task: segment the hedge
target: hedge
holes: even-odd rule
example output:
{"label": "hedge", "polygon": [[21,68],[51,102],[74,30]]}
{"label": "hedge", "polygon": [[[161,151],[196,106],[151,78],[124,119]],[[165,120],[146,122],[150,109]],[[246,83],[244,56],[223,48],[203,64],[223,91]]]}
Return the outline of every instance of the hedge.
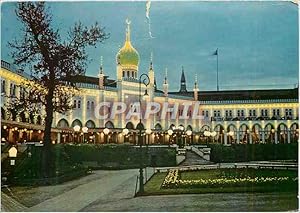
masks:
{"label": "hedge", "polygon": [[176,166],[176,150],[173,148],[150,148],[143,147],[142,150],[140,148],[129,145],[102,145],[88,144],[72,145],[68,144],[64,146],[65,151],[72,161],[77,163],[90,162],[97,162],[99,168],[103,168],[105,169],[112,168],[119,169],[134,168],[138,168],[142,164],[145,166]]}
{"label": "hedge", "polygon": [[298,161],[298,143],[292,143],[290,144],[233,144],[230,146],[226,146],[219,144],[211,144],[207,145],[211,148],[211,153],[210,157],[211,161],[218,163],[221,162],[240,162],[253,161],[276,160],[293,160]]}

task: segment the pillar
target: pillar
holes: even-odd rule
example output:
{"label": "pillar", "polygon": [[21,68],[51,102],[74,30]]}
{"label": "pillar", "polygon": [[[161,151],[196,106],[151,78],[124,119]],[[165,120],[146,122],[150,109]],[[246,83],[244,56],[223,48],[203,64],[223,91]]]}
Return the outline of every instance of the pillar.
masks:
{"label": "pillar", "polygon": [[290,130],[287,130],[287,138],[289,144],[291,141],[291,139]]}
{"label": "pillar", "polygon": [[237,136],[237,141],[235,142],[239,144],[240,142],[240,138],[239,131],[236,132]]}
{"label": "pillar", "polygon": [[264,145],[265,141],[265,133],[266,132],[262,131],[262,142]]}
{"label": "pillar", "polygon": [[278,131],[275,131],[275,144],[278,144]]}
{"label": "pillar", "polygon": [[227,137],[228,137],[226,132],[224,132],[224,145],[227,145]]}
{"label": "pillar", "polygon": [[250,130],[249,135],[249,144],[252,144],[252,132]]}
{"label": "pillar", "polygon": [[61,133],[59,131],[57,134],[57,142],[58,144],[61,143]]}

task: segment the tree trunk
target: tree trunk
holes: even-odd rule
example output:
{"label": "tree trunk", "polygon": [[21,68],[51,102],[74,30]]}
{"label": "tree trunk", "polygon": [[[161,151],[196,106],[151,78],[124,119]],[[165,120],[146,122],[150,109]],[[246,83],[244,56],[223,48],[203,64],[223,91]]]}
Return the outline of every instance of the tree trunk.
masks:
{"label": "tree trunk", "polygon": [[51,171],[53,166],[51,151],[52,144],[51,135],[51,130],[53,118],[53,99],[54,87],[50,87],[48,93],[46,97],[46,106],[45,104],[46,110],[45,126],[43,142],[44,144],[43,149],[42,168],[44,177],[48,177],[51,175]]}

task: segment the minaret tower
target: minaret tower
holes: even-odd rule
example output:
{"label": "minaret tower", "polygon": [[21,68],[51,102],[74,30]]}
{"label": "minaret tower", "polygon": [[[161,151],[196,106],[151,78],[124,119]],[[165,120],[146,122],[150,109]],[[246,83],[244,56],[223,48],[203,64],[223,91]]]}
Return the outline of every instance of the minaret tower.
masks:
{"label": "minaret tower", "polygon": [[196,73],[195,77],[194,90],[193,88],[194,94],[194,100],[197,101],[198,101],[198,91],[199,91],[197,79],[197,75]]}
{"label": "minaret tower", "polygon": [[99,89],[103,90],[104,88],[104,79],[103,64],[103,58],[101,55],[101,60],[99,74],[98,73],[99,81]]}
{"label": "minaret tower", "polygon": [[184,69],[182,65],[182,72],[180,86],[180,91],[178,92],[187,92],[186,86],[186,82],[184,73]]}
{"label": "minaret tower", "polygon": [[153,86],[154,86],[155,76],[153,68],[153,54],[151,51],[150,64],[148,75],[150,80],[150,85]]}
{"label": "minaret tower", "polygon": [[167,68],[166,68],[164,81],[163,86],[163,88],[164,96],[166,96],[167,98],[168,94],[168,88],[167,73]]}

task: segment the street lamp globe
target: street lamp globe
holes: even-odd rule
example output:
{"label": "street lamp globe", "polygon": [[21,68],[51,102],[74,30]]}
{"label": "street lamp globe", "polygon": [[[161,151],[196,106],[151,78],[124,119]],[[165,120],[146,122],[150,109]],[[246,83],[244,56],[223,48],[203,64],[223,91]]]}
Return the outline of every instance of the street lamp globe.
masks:
{"label": "street lamp globe", "polygon": [[169,136],[173,135],[173,130],[171,129],[168,130],[168,134]]}
{"label": "street lamp globe", "polygon": [[[127,135],[129,132],[130,131],[126,128],[124,129],[123,129],[122,133],[123,135]],[[107,132],[107,134],[108,134],[108,133]]]}
{"label": "street lamp globe", "polygon": [[79,132],[80,130],[80,126],[79,125],[75,125],[73,128],[75,132]]}
{"label": "street lamp globe", "polygon": [[82,129],[83,133],[87,133],[88,131],[88,127],[82,127]]}
{"label": "street lamp globe", "polygon": [[150,130],[152,129],[146,129],[145,133],[149,135],[149,133],[150,135],[152,131]]}
{"label": "street lamp globe", "polygon": [[108,128],[105,128],[103,131],[105,135],[108,135],[110,131]]}
{"label": "street lamp globe", "polygon": [[11,157],[17,157],[17,152],[18,152],[16,148],[14,146],[10,148],[8,152],[10,158]]}
{"label": "street lamp globe", "polygon": [[190,136],[192,135],[192,131],[191,130],[187,130],[186,133],[189,137]]}
{"label": "street lamp globe", "polygon": [[208,137],[212,135],[211,134],[209,131],[204,131],[204,136]]}

